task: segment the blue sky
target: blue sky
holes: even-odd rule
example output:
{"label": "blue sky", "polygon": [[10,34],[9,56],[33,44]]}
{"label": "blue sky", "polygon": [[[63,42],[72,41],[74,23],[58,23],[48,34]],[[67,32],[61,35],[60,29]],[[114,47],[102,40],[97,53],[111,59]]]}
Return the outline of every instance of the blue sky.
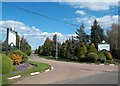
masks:
{"label": "blue sky", "polygon": [[[2,28],[2,37],[0,40],[4,41],[6,37],[6,29],[4,27],[11,27],[15,27],[15,29],[19,34],[22,38],[23,34],[24,36],[30,44],[34,50],[38,45],[42,45],[43,44],[46,37],[48,37],[53,38],[51,37],[55,34],[58,34],[58,39],[59,37],[60,42],[62,42],[67,39],[71,37],[71,36],[75,36],[75,32],[78,27],[77,27],[67,24],[61,22],[66,22],[74,24],[80,26],[81,23],[83,22],[85,26],[85,32],[88,34],[90,34],[90,30],[91,26],[93,23],[94,19],[97,19],[99,23],[104,30],[110,29],[112,23],[117,23],[118,19],[118,3],[116,2],[105,2],[107,3],[101,2],[92,2],[94,3],[86,2],[13,2],[15,3],[11,2],[3,2],[2,5],[2,20],[0,21],[0,25],[5,26]],[[15,7],[12,6],[16,6],[33,12],[41,14],[47,16],[51,18],[57,19],[59,22],[53,21],[55,20],[45,18],[28,12],[18,9]]]}

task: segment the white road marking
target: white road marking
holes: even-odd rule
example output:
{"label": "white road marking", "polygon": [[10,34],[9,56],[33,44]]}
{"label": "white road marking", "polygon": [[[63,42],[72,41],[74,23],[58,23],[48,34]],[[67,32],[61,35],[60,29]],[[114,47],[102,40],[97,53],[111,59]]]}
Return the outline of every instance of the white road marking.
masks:
{"label": "white road marking", "polygon": [[21,77],[21,75],[17,75],[19,76],[16,76],[8,78],[9,80],[16,79]]}
{"label": "white road marking", "polygon": [[40,73],[41,72],[33,72],[35,73],[31,73],[31,75],[36,75]]}

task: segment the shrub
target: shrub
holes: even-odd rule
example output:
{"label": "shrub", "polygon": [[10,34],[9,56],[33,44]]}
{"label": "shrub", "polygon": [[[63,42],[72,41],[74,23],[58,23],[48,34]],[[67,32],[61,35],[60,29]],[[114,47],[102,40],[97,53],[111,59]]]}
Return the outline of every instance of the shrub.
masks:
{"label": "shrub", "polygon": [[107,60],[111,60],[112,58],[112,56],[110,52],[106,51],[104,52],[106,53],[104,53],[107,59]]}
{"label": "shrub", "polygon": [[87,48],[83,42],[78,52],[77,57],[80,61],[86,57],[87,53]]}
{"label": "shrub", "polygon": [[87,57],[88,61],[93,62],[94,62],[98,59],[98,55],[96,53],[92,52],[90,53],[89,53]]}
{"label": "shrub", "polygon": [[88,51],[88,53],[95,52],[93,53],[97,53],[97,49],[95,47],[94,43],[92,43],[89,48]]}
{"label": "shrub", "polygon": [[13,67],[12,63],[13,65],[13,63],[11,59],[7,56],[4,54],[2,54],[2,74],[7,74],[11,72]]}
{"label": "shrub", "polygon": [[9,54],[9,57],[12,57],[13,54],[17,54],[17,55],[19,58],[22,57],[22,59],[21,63],[26,62],[28,60],[28,56],[21,51],[19,50],[13,50],[15,51],[11,51]]}
{"label": "shrub", "polygon": [[120,49],[114,49],[113,48],[112,53],[113,58],[120,59]]}
{"label": "shrub", "polygon": [[12,59],[14,63],[12,64],[19,65],[22,61],[22,57],[20,55],[16,54],[12,54],[10,58]]}
{"label": "shrub", "polygon": [[98,60],[102,62],[106,62],[106,57],[104,53],[105,52],[98,52]]}

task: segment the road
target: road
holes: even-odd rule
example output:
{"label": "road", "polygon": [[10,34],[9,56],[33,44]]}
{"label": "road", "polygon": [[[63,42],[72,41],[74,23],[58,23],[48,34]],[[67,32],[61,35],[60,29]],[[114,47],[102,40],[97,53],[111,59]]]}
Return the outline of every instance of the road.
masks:
{"label": "road", "polygon": [[68,62],[64,62],[49,60],[41,58],[38,56],[33,54],[30,59],[31,60],[33,61],[46,63],[52,65],[54,69],[48,72],[44,72],[39,74],[39,75],[32,76],[28,76],[18,80],[18,81],[13,84],[102,84],[100,83],[105,84],[117,84],[118,82],[118,66],[111,66],[105,65],[107,66],[100,65],[77,63]]}

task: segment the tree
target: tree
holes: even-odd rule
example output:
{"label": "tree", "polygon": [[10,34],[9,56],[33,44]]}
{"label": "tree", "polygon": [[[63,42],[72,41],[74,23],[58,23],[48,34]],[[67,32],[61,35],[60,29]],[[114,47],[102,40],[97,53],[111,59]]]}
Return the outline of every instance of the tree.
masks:
{"label": "tree", "polygon": [[74,47],[72,42],[74,41],[70,39],[66,41],[67,43],[67,48],[66,46],[67,50],[67,58],[73,59],[74,55]]}
{"label": "tree", "polygon": [[59,57],[64,58],[66,58],[66,53],[67,51],[66,44],[67,43],[63,42],[60,49],[59,50],[59,55],[58,53]]}
{"label": "tree", "polygon": [[35,49],[34,53],[37,54],[38,49]]}
{"label": "tree", "polygon": [[19,49],[20,43],[19,45],[20,41],[20,37],[17,32],[16,37],[16,48]]}
{"label": "tree", "polygon": [[120,49],[120,44],[118,47],[118,45],[120,41],[119,37],[120,39],[120,35],[118,34],[119,32],[118,31],[118,27],[120,30],[120,26],[116,24],[112,24],[111,28],[113,28],[111,30],[107,30],[107,33],[108,41],[111,45],[111,47],[117,49],[119,47]]}
{"label": "tree", "polygon": [[74,51],[75,49],[74,43],[75,41],[72,36],[72,39],[69,39],[62,43],[62,44],[59,50],[59,56],[66,59],[72,59],[73,61],[75,53]]}
{"label": "tree", "polygon": [[101,27],[98,23],[97,20],[94,20],[93,26],[91,26],[91,43],[94,43],[97,48],[98,43],[101,43],[103,39],[104,40],[105,40],[104,35],[105,37],[103,29]]}
{"label": "tree", "polygon": [[82,26],[81,24],[80,29],[77,29],[76,34],[77,35],[76,38],[80,47],[81,43],[84,43],[82,42],[86,43],[86,34],[84,32],[84,24],[82,22]]}
{"label": "tree", "polygon": [[40,55],[41,54],[40,49],[41,51],[41,46],[39,46],[37,50],[37,54]]}
{"label": "tree", "polygon": [[97,48],[96,50],[95,46],[93,42],[89,47],[88,52],[89,53],[93,52],[96,53],[97,53]]}
{"label": "tree", "polygon": [[29,56],[30,54],[31,56],[32,50],[31,52],[31,47],[27,41],[23,36],[22,39],[20,42],[20,50],[25,53],[25,54]]}
{"label": "tree", "polygon": [[56,52],[56,42],[58,45],[57,39],[57,35],[56,33],[53,37],[53,43],[52,52],[52,56],[56,57],[55,56]]}
{"label": "tree", "polygon": [[46,56],[51,56],[52,54],[52,40],[48,38],[47,37],[43,46],[43,49],[42,54]]}
{"label": "tree", "polygon": [[85,44],[83,43],[82,43],[77,55],[77,57],[79,60],[80,61],[84,61],[87,54],[87,48]]}

